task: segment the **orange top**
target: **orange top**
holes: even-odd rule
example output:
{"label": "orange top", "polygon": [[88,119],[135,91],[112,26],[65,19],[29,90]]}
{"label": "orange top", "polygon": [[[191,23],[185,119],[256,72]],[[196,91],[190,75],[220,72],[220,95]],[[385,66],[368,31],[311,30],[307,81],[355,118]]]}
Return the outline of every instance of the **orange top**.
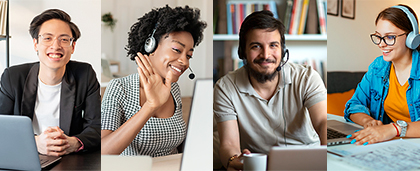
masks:
{"label": "orange top", "polygon": [[404,85],[401,86],[397,79],[393,64],[392,63],[391,67],[389,79],[389,88],[387,96],[384,102],[384,109],[388,116],[395,122],[398,120],[403,120],[407,122],[411,122],[408,106],[406,96],[406,92],[409,86],[408,81],[406,81]]}

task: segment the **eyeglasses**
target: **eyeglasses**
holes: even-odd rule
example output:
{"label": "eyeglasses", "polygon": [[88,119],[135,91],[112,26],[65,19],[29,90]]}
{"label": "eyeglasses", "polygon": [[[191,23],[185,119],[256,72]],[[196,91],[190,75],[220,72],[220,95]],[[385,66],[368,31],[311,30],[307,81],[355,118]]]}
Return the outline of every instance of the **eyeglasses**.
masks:
{"label": "eyeglasses", "polygon": [[389,46],[393,46],[395,44],[397,36],[398,37],[406,34],[408,33],[402,33],[404,34],[396,35],[387,35],[383,37],[379,36],[375,34],[371,34],[370,36],[372,41],[375,45],[379,45],[381,42],[381,40],[383,40],[385,44]]}
{"label": "eyeglasses", "polygon": [[[46,46],[51,46],[53,44],[55,37],[53,35],[49,34],[38,35],[39,41],[40,43]],[[70,47],[72,44],[74,40],[75,39],[69,36],[64,35],[56,38],[60,46],[65,47]]]}

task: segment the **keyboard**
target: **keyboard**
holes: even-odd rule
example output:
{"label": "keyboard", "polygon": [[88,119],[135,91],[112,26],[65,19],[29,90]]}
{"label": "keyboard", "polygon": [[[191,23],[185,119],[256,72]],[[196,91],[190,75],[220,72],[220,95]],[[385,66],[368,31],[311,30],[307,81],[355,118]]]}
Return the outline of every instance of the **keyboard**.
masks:
{"label": "keyboard", "polygon": [[327,139],[331,139],[342,138],[346,137],[347,135],[331,129],[327,129]]}

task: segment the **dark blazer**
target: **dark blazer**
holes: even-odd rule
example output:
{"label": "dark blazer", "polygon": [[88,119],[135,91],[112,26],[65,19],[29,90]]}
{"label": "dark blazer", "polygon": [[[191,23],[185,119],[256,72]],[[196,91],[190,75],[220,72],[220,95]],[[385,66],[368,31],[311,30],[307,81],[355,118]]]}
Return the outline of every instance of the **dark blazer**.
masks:
{"label": "dark blazer", "polygon": [[[83,142],[85,151],[95,148],[99,148],[101,140],[100,133],[101,116],[100,111],[100,87],[95,73],[90,64],[70,60],[66,66],[66,70],[62,80],[61,88],[60,107],[60,127],[67,136],[74,136],[78,138]],[[3,73],[0,82],[0,114],[19,115],[27,116],[33,119],[35,104],[37,93],[38,84],[39,62],[35,62],[6,68]]]}

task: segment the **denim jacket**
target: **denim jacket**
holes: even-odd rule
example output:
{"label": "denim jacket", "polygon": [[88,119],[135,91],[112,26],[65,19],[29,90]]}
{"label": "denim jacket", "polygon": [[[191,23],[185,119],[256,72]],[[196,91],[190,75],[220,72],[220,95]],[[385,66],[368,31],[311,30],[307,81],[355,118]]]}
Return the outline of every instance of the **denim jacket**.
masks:
{"label": "denim jacket", "polygon": [[[384,101],[387,96],[389,85],[389,75],[391,63],[383,60],[383,55],[375,59],[369,67],[368,72],[364,76],[358,86],[352,98],[346,103],[345,114],[344,116],[347,121],[352,122],[349,117],[352,113],[364,113],[369,115],[375,119],[381,121],[385,124],[392,122],[392,121],[384,111]],[[407,103],[409,110],[411,122],[420,121],[420,53],[416,50],[412,50],[412,66],[409,79],[408,80],[409,86],[406,92]]]}

